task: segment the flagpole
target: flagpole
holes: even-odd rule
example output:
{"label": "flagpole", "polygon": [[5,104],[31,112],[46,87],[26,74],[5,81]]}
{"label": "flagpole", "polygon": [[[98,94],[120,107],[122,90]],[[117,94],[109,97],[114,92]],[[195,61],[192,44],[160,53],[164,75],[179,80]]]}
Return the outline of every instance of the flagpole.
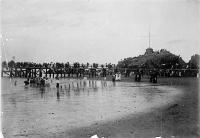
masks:
{"label": "flagpole", "polygon": [[150,30],[149,32],[149,49],[150,47]]}

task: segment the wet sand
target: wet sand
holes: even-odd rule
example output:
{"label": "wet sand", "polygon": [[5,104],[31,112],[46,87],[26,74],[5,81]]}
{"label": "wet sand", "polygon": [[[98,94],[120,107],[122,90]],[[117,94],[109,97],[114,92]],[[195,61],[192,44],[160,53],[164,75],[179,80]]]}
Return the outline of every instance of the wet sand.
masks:
{"label": "wet sand", "polygon": [[[196,78],[160,78],[158,84],[174,86],[182,91],[181,97],[173,103],[161,108],[153,110],[151,112],[140,115],[131,115],[124,117],[120,119],[98,124],[94,124],[89,127],[80,128],[75,130],[71,130],[68,134],[70,134],[69,137],[83,138],[87,138],[96,133],[99,137],[112,138],[152,138],[160,136],[163,138],[198,138],[200,133],[199,128],[200,128],[199,119],[199,80]],[[129,81],[132,79],[128,79],[124,81]],[[144,80],[142,81],[148,81],[148,79]]]}
{"label": "wet sand", "polygon": [[[75,127],[69,127],[69,120],[74,117],[67,114],[66,108],[62,104],[62,92],[60,98],[59,106],[57,106],[63,110],[55,110],[56,107],[52,104],[44,106],[46,102],[36,101],[41,102],[41,106],[42,111],[38,111],[27,109],[28,104],[21,109],[21,107],[17,110],[18,114],[18,118],[12,117],[19,120],[13,127],[11,127],[16,120],[7,121],[13,116],[11,114],[6,120],[4,117],[3,128],[3,132],[6,137],[53,137],[60,138],[64,137],[75,138],[87,138],[92,136],[96,134],[100,137],[111,138],[119,137],[120,138],[127,138],[131,137],[136,138],[144,138],[160,136],[165,137],[170,137],[172,136],[182,138],[182,137],[189,138],[198,137],[198,80],[195,78],[186,78],[182,79],[178,78],[166,78],[162,79],[159,79],[159,83],[155,85],[163,85],[169,88],[175,88],[181,92],[176,99],[169,100],[175,96],[169,97],[168,103],[164,102],[163,106],[156,106],[159,105],[155,102],[151,102],[151,106],[144,105],[143,107],[149,107],[142,110],[139,110],[135,113],[130,110],[135,110],[130,107],[126,110],[119,109],[120,111],[128,113],[118,113],[114,110],[110,114],[112,115],[107,115],[105,119],[97,118],[92,117],[96,117],[90,114],[86,114],[80,108],[76,109],[75,106],[71,110],[76,110],[78,114],[75,118],[82,118],[81,122],[86,122],[86,125],[75,124],[79,121],[75,120],[71,120],[71,126]],[[139,84],[146,84],[145,86],[153,85],[144,80]],[[85,110],[93,111],[93,109],[89,108],[85,108]],[[15,106],[19,105],[20,100],[13,103],[17,103]],[[111,103],[111,107],[106,110],[109,111],[113,108]],[[71,97],[77,99],[77,94]],[[89,115],[87,120],[84,120],[86,115]],[[123,81],[132,81],[131,78]],[[84,96],[84,93],[78,93],[82,96]],[[139,88],[137,87],[141,85],[134,85],[134,87]],[[50,95],[46,95],[46,98],[51,97]],[[113,102],[112,98],[107,100]],[[83,114],[79,113],[79,109],[80,109]],[[13,132],[12,135],[8,134],[9,132]],[[23,114],[19,114],[21,110]],[[23,98],[30,98],[27,96]],[[34,103],[35,106],[39,106],[38,105]],[[43,96],[45,99],[45,93]],[[166,94],[164,98],[167,98]],[[107,101],[101,101],[102,103]],[[163,103],[160,100],[159,103]],[[6,110],[5,106],[3,110]],[[10,106],[8,103],[8,108]],[[143,85],[140,87],[143,88]],[[45,131],[42,129],[45,128]],[[103,112],[104,106],[102,110]],[[46,110],[44,111],[44,107]]]}

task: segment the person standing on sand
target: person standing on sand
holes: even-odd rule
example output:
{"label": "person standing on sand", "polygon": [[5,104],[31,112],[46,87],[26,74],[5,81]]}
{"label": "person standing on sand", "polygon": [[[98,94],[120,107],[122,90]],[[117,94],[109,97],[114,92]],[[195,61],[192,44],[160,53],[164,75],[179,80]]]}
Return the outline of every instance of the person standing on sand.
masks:
{"label": "person standing on sand", "polygon": [[56,88],[59,88],[59,82],[60,84],[59,79],[59,78],[56,78]]}
{"label": "person standing on sand", "polygon": [[45,78],[43,78],[45,77],[41,78],[40,82],[41,86],[45,86]]}
{"label": "person standing on sand", "polygon": [[114,75],[112,75],[112,81],[115,82],[115,80],[116,76]]}
{"label": "person standing on sand", "polygon": [[157,72],[155,68],[152,72],[151,70],[150,77],[150,82],[157,83]]}
{"label": "person standing on sand", "polygon": [[28,77],[26,81],[24,81],[25,86],[29,85],[30,81],[29,83],[29,79]]}

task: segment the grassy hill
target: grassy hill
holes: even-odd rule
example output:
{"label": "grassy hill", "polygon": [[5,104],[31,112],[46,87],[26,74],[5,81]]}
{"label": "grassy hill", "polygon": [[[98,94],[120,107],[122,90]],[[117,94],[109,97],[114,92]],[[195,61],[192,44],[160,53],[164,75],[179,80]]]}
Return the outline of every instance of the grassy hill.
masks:
{"label": "grassy hill", "polygon": [[131,57],[123,59],[125,60],[119,61],[117,66],[120,68],[144,68],[148,69],[155,68],[182,68],[186,66],[186,64],[181,57],[174,54],[164,49],[159,50],[161,51],[155,51],[154,53],[153,49],[149,54],[147,50],[144,55],[140,55],[136,57]]}

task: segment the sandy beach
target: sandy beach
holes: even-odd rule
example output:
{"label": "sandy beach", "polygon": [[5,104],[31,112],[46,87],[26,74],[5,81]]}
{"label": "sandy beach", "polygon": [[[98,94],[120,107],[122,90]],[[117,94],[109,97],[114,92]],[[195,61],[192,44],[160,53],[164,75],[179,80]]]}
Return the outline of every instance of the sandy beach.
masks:
{"label": "sandy beach", "polygon": [[[9,92],[4,91],[2,98],[3,102],[2,106],[4,111],[2,129],[3,127],[3,133],[6,138],[15,137],[23,137],[38,138],[42,137],[69,138],[89,138],[94,135],[106,138],[152,138],[160,136],[163,138],[197,138],[199,135],[198,129],[199,125],[198,112],[198,92],[199,80],[196,78],[159,78],[158,84],[150,84],[147,79],[143,79],[141,83],[136,83],[130,78],[123,78],[122,82],[117,82],[115,88],[110,81],[107,81],[107,87],[101,87],[100,81],[96,82],[97,87],[89,87],[83,90],[81,86],[77,86],[82,83],[79,80],[76,85],[74,80],[75,87],[70,93],[64,90],[57,92],[54,88],[41,92],[41,90],[33,88],[24,89],[24,94],[21,90],[22,86],[18,86],[19,91]],[[167,92],[171,90],[171,94]],[[133,90],[135,92],[129,92]]]}
{"label": "sandy beach", "polygon": [[158,109],[152,111],[148,113],[140,115],[133,115],[127,116],[118,120],[115,120],[108,122],[100,124],[94,124],[89,127],[81,128],[71,131],[69,137],[75,137],[86,138],[92,135],[92,134],[96,134],[100,137],[111,138],[152,138],[160,136],[163,138],[199,138],[199,109],[198,100],[199,94],[198,90],[199,80],[195,78],[183,78],[185,79],[177,78],[160,78],[158,83],[167,85],[174,86],[182,90],[182,95],[173,105],[169,105],[165,107]]}

